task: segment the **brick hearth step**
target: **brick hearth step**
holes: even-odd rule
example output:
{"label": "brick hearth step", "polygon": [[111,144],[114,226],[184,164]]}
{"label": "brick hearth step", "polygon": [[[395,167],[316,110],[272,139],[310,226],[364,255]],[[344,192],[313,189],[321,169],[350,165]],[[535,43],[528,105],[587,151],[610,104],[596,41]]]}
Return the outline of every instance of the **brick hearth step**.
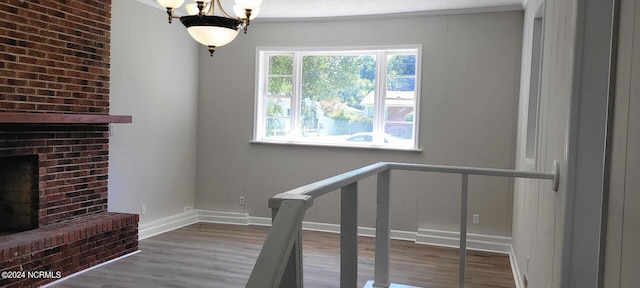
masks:
{"label": "brick hearth step", "polygon": [[21,279],[0,279],[0,287],[20,287],[41,285],[56,280],[50,275],[59,275],[63,277],[138,250],[138,228],[139,216],[135,214],[104,212],[74,218],[74,219],[49,225],[36,229],[0,237],[0,271],[24,271],[24,275],[16,274],[20,276],[26,276],[28,272],[46,272],[47,277],[15,277]]}

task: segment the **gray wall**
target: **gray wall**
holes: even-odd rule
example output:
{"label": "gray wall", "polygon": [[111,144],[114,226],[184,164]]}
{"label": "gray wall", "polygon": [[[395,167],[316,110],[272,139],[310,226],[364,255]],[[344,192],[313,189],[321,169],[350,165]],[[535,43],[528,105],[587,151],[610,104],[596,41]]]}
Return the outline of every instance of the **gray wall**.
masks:
{"label": "gray wall", "polygon": [[[241,35],[228,46],[219,48],[212,59],[201,46],[200,85],[198,108],[198,150],[196,208],[218,211],[247,212],[252,216],[269,217],[267,198],[286,190],[378,161],[396,161],[437,164],[509,168],[514,168],[523,16],[521,11],[509,12],[349,21],[313,22],[256,22],[250,28],[249,35]],[[420,143],[423,153],[358,149],[251,144],[254,108],[255,54],[257,46],[363,46],[393,44],[423,44]],[[415,231],[418,227],[456,231],[459,225],[459,177],[406,172],[392,174],[392,229]],[[472,177],[470,181],[470,195],[469,218],[475,213],[481,214],[481,225],[470,225],[470,232],[511,237],[512,222],[513,184],[510,180]],[[322,197],[307,214],[306,221],[338,223],[339,215],[338,196]],[[374,227],[375,218],[372,209],[375,205],[374,178],[360,184],[360,225]],[[246,206],[239,205],[239,196],[246,197]]]}
{"label": "gray wall", "polygon": [[634,0],[621,0],[621,7],[616,88],[611,169],[611,182],[609,188],[608,228],[606,241],[605,272],[605,280],[604,287],[617,287],[626,288],[637,287],[640,282],[639,264],[640,252],[640,226],[637,221],[640,217],[640,160],[640,130],[638,126],[640,122],[640,85],[640,20],[640,6]]}
{"label": "gray wall", "polygon": [[109,196],[109,211],[140,213],[142,205],[146,205],[146,214],[141,215],[141,223],[147,222],[183,212],[185,206],[194,206],[196,157],[197,69],[197,43],[190,38],[180,23],[169,25],[166,21],[166,13],[131,0],[114,0],[112,5],[111,81],[110,94],[111,114],[133,115],[133,124],[113,124],[114,135],[110,137]]}

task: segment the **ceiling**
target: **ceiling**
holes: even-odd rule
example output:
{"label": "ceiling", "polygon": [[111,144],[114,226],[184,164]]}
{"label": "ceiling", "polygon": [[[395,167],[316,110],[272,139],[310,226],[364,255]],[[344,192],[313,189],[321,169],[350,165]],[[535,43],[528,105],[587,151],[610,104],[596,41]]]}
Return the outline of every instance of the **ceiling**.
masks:
{"label": "ceiling", "polygon": [[[258,19],[316,18],[333,17],[351,17],[405,13],[449,13],[457,11],[462,12],[500,11],[521,9],[527,0],[263,0],[260,13]],[[221,0],[223,7],[230,12],[234,1],[230,0]],[[137,1],[159,8],[163,8],[154,0],[139,0]],[[186,4],[192,0],[186,0]]]}
{"label": "ceiling", "polygon": [[376,15],[440,11],[464,9],[472,9],[470,10],[493,8],[509,6],[511,7],[516,6],[522,7],[522,0],[347,0],[263,0],[259,17],[262,18],[303,18],[334,17]]}

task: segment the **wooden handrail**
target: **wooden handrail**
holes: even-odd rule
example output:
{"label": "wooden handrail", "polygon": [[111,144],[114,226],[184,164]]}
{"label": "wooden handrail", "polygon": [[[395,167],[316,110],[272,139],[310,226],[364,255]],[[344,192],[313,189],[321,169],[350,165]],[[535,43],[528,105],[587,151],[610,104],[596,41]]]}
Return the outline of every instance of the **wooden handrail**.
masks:
{"label": "wooden handrail", "polygon": [[[274,217],[271,230],[268,235],[246,286],[251,288],[264,287],[277,288],[302,287],[302,264],[301,235],[300,231],[305,210],[312,206],[314,199],[341,188],[343,205],[354,206],[341,208],[341,233],[345,233],[341,239],[341,249],[347,248],[354,250],[353,244],[357,235],[357,196],[349,194],[357,194],[357,182],[374,175],[378,176],[377,187],[376,247],[374,287],[389,287],[389,238],[390,230],[389,223],[390,171],[395,170],[417,171],[460,174],[462,183],[461,188],[461,200],[460,251],[466,251],[468,175],[474,175],[552,180],[554,192],[558,189],[560,178],[557,159],[554,163],[552,173],[488,168],[451,166],[390,162],[380,162],[350,171],[306,185],[278,194],[269,199],[269,207],[273,209]],[[353,253],[343,251],[340,256],[350,258],[341,260],[341,273],[345,271],[357,271],[356,267],[345,267],[357,262],[357,252]],[[466,252],[462,252],[460,256],[459,287],[464,287],[466,260]],[[351,287],[356,277],[351,275],[345,277],[341,276],[341,287]]]}
{"label": "wooden handrail", "polygon": [[[309,201],[353,183],[377,174],[386,170],[393,170],[416,171],[457,174],[481,175],[488,176],[554,180],[559,179],[558,174],[557,164],[554,164],[553,173],[489,168],[436,165],[395,162],[380,162],[359,168],[328,178],[287,191],[276,195],[269,199],[269,208],[278,208],[280,202],[286,199],[296,199],[302,195],[312,197],[306,201]],[[558,187],[555,183],[553,187]]]}

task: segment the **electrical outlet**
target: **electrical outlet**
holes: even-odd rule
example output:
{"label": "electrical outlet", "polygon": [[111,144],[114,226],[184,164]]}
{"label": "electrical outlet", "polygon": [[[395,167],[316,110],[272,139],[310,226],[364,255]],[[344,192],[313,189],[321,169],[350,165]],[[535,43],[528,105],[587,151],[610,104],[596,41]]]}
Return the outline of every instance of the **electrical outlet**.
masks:
{"label": "electrical outlet", "polygon": [[245,200],[244,196],[241,196],[239,199],[239,201],[240,205],[244,205],[245,204]]}
{"label": "electrical outlet", "polygon": [[142,215],[146,214],[146,205],[143,204],[141,207],[141,214],[144,214]]}
{"label": "electrical outlet", "polygon": [[473,224],[480,224],[480,215],[478,214],[473,214]]}
{"label": "electrical outlet", "polygon": [[192,212],[194,208],[192,207],[194,206],[188,206],[184,207],[184,213],[188,213]]}

